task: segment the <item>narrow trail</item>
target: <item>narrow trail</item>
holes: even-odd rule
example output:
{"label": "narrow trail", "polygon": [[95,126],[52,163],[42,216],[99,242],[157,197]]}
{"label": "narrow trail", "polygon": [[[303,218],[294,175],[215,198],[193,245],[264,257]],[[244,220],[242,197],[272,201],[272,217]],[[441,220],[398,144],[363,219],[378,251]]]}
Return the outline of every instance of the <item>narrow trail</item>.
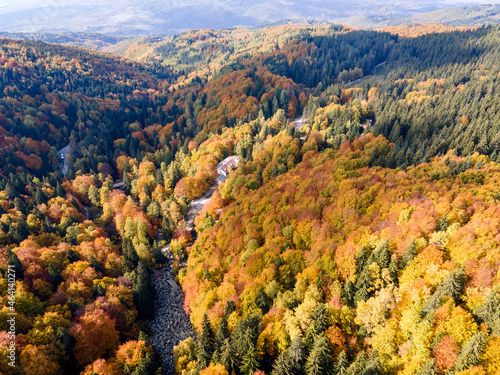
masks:
{"label": "narrow trail", "polygon": [[353,81],[348,82],[346,85],[347,86],[349,86],[355,83],[369,78],[373,76],[374,76],[375,69],[387,63],[387,61],[385,61],[377,65],[373,68],[372,74],[359,78]]}

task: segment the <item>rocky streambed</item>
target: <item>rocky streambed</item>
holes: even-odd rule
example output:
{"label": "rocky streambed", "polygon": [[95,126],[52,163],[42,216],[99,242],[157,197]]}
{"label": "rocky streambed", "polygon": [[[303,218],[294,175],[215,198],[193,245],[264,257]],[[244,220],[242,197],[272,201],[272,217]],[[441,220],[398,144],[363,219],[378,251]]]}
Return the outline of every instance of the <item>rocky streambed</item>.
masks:
{"label": "rocky streambed", "polygon": [[150,323],[152,343],[156,350],[162,357],[162,365],[165,375],[171,375],[175,374],[175,361],[173,353],[173,347],[179,344],[179,342],[189,337],[194,337],[194,332],[189,317],[183,309],[183,295],[181,287],[176,282],[170,265],[156,272],[153,278],[153,282],[156,294],[155,309],[155,317]]}
{"label": "rocky streambed", "polygon": [[[181,287],[175,282],[175,276],[172,271],[171,261],[170,244],[161,249],[169,259],[169,265],[156,272],[153,278],[153,283],[156,294],[154,319],[150,322],[151,336],[151,340],[155,349],[162,357],[162,366],[164,375],[175,375],[175,359],[173,353],[173,347],[189,337],[195,337],[195,333],[192,326],[188,315],[183,308],[184,299]],[[185,223],[185,229],[194,232],[194,219],[210,200],[213,193],[217,188],[217,184],[215,184],[200,198],[194,200],[190,203]]]}

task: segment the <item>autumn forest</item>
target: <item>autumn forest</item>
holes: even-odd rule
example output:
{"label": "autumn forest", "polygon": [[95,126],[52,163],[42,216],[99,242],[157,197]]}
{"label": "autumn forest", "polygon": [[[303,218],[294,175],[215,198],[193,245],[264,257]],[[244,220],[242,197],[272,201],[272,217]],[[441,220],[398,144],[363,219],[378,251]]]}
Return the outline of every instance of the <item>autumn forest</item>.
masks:
{"label": "autumn forest", "polygon": [[[337,25],[286,25],[261,29],[191,30],[162,40],[146,37],[119,45],[114,54],[36,41],[0,39],[0,374],[80,375],[500,375],[500,142],[500,26],[454,28],[427,26],[364,31]],[[158,337],[158,283],[163,272],[170,273],[183,296],[182,309],[189,318],[191,335],[181,341],[165,326],[160,336],[172,348],[165,354],[152,337]],[[222,180],[216,166],[231,155],[240,161]],[[206,197],[211,194],[193,218],[193,202]],[[9,322],[15,310],[15,326]]]}

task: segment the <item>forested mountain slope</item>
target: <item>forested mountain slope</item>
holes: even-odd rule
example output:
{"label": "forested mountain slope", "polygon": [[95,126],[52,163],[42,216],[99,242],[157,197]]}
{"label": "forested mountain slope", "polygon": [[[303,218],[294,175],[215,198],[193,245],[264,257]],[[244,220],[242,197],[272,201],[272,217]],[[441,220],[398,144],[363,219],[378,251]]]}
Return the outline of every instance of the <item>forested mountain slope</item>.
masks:
{"label": "forested mountain slope", "polygon": [[[204,229],[189,251],[188,267],[180,275],[192,321],[202,332],[195,351],[188,341],[177,349],[179,371],[209,367],[204,373],[224,373],[219,366],[242,374],[260,370],[275,374],[299,373],[398,374],[430,373],[495,374],[499,365],[495,354],[498,350],[498,269],[500,258],[497,241],[498,213],[499,166],[476,154],[466,159],[449,154],[407,170],[370,167],[376,155],[387,155],[394,146],[382,137],[364,136],[351,143],[346,140],[337,152],[330,149],[321,152],[324,145],[313,136],[301,147],[296,139],[282,133],[264,142],[262,150],[253,152],[253,160],[234,173],[221,189],[221,200],[229,201],[211,229]],[[274,178],[269,175],[287,161],[289,172]],[[254,191],[256,179],[265,183]],[[303,159],[294,167],[290,160]],[[196,362],[188,361],[194,350]],[[217,217],[215,208],[208,213]]]}
{"label": "forested mountain slope", "polygon": [[[185,293],[185,309],[190,313],[198,340],[189,339],[175,348],[178,373],[251,374],[255,371],[316,374],[328,368],[340,373],[418,373],[495,374],[498,345],[498,248],[497,239],[498,163],[499,27],[490,27],[407,38],[383,32],[355,31],[334,25],[326,27],[276,27],[259,33],[196,31],[158,43],[161,63],[140,63],[82,49],[35,42],[4,40],[0,43],[0,234],[1,342],[8,342],[8,265],[16,269],[17,368],[7,374],[149,374],[164,371],[149,339],[154,293],[151,282],[154,272],[171,262]],[[195,220],[196,233],[184,229],[189,201],[202,195],[215,183],[217,163],[234,154],[242,161]],[[62,175],[60,150],[69,143],[71,152],[63,156],[68,174]],[[169,242],[173,258],[169,263],[159,249]],[[298,130],[290,122],[303,115],[304,125]],[[0,362],[6,360],[6,346],[1,346]]]}

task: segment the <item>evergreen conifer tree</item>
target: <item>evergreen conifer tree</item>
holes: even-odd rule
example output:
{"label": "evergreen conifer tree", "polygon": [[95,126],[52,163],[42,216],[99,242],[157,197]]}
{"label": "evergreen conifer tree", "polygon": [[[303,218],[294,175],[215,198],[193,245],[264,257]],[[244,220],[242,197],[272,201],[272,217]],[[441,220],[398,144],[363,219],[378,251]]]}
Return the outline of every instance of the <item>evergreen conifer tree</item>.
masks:
{"label": "evergreen conifer tree", "polygon": [[221,363],[221,355],[222,347],[224,343],[230,336],[228,328],[228,324],[227,320],[224,315],[223,318],[220,320],[215,339],[214,351],[212,357],[212,363]]}
{"label": "evergreen conifer tree", "polygon": [[196,367],[198,371],[200,371],[208,367],[212,358],[214,350],[215,337],[207,315],[204,314],[202,325],[202,330],[201,335],[198,341],[196,350],[197,354],[197,362]]}
{"label": "evergreen conifer tree", "polygon": [[314,342],[313,348],[309,354],[305,366],[305,371],[307,375],[334,375],[334,364],[333,359],[331,353],[331,346],[325,334],[322,334],[318,335]]}
{"label": "evergreen conifer tree", "polygon": [[406,250],[402,257],[400,264],[400,269],[404,269],[408,266],[409,262],[411,262],[417,254],[415,240],[412,240],[411,242],[406,249]]}
{"label": "evergreen conifer tree", "polygon": [[57,288],[64,280],[59,271],[51,262],[48,266],[47,270],[52,284],[56,290]]}
{"label": "evergreen conifer tree", "polygon": [[435,375],[439,373],[439,369],[435,366],[435,361],[434,359],[430,359],[421,366],[417,371],[415,375]]}
{"label": "evergreen conifer tree", "polygon": [[221,361],[220,361],[222,365],[224,365],[228,372],[231,373],[236,369],[237,365],[237,356],[236,351],[230,339],[228,338],[227,338],[222,346],[221,351],[220,357]]}
{"label": "evergreen conifer tree", "polygon": [[138,309],[139,317],[141,319],[148,319],[152,318],[154,310],[153,308],[154,300],[154,293],[152,284],[151,280],[151,276],[146,266],[140,261],[139,261],[132,289],[135,303]]}
{"label": "evergreen conifer tree", "polygon": [[6,258],[9,265],[14,267],[15,274],[16,278],[22,278],[23,276],[23,269],[22,264],[18,257],[16,253],[15,253],[9,248],[7,248],[5,254],[6,254]]}
{"label": "evergreen conifer tree", "polygon": [[290,363],[290,359],[287,352],[282,352],[278,357],[275,362],[273,366],[273,368],[272,375],[293,375],[292,368]]}
{"label": "evergreen conifer tree", "polygon": [[362,374],[366,366],[366,364],[367,358],[365,352],[360,352],[355,359],[348,368],[346,374],[349,375],[358,375]]}
{"label": "evergreen conifer tree", "polygon": [[327,319],[326,312],[326,308],[324,304],[319,304],[315,309],[311,315],[311,321],[309,326],[306,331],[306,346],[311,349],[317,337],[327,329],[329,325]]}
{"label": "evergreen conifer tree", "polygon": [[338,356],[336,362],[335,367],[335,371],[336,375],[346,375],[347,373],[348,368],[349,364],[347,354],[344,349]]}
{"label": "evergreen conifer tree", "polygon": [[484,350],[486,342],[484,332],[479,332],[470,338],[463,346],[458,357],[454,368],[458,371],[463,371],[471,367],[478,365],[480,361],[481,356]]}
{"label": "evergreen conifer tree", "polygon": [[252,337],[253,336],[250,328],[249,327],[243,337],[244,342],[243,346],[247,349],[242,356],[240,370],[243,375],[253,375],[258,368],[259,364],[256,349]]}
{"label": "evergreen conifer tree", "polygon": [[291,369],[292,373],[296,375],[300,375],[304,373],[304,367],[307,356],[306,348],[304,344],[301,339],[297,336],[292,342],[288,350],[288,357],[290,361]]}

